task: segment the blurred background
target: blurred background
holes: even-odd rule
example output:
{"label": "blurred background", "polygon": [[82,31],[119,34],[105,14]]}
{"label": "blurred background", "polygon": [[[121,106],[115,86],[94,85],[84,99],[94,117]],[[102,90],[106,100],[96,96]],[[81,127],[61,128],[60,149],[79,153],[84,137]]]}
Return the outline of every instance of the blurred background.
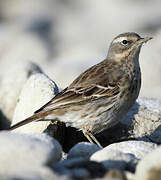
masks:
{"label": "blurred background", "polygon": [[70,83],[83,71],[89,67],[99,62],[105,58],[107,54],[108,47],[112,39],[117,35],[124,32],[133,31],[138,33],[142,36],[152,36],[154,39],[143,47],[140,56],[140,62],[142,70],[142,87],[140,96],[153,97],[161,99],[161,0],[118,0],[120,1],[106,0],[97,1],[89,0],[13,0],[0,0],[0,80],[7,71],[20,64],[28,61],[32,61],[42,68],[45,73],[58,84],[59,87],[64,88]]}

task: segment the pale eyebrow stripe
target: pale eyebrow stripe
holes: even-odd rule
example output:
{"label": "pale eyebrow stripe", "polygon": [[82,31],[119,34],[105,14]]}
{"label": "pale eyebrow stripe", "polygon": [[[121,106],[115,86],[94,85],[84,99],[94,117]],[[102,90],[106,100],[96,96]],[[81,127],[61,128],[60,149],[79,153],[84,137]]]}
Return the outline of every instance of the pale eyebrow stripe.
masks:
{"label": "pale eyebrow stripe", "polygon": [[114,39],[113,43],[122,42],[120,41],[127,40],[127,38],[125,37],[119,37],[115,39]]}

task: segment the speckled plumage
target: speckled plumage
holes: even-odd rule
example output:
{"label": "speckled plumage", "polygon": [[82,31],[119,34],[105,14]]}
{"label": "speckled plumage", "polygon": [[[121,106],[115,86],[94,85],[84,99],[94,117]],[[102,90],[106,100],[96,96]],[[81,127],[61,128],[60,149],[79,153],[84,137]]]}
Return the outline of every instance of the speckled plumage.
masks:
{"label": "speckled plumage", "polygon": [[152,38],[141,38],[138,34],[134,33],[124,33],[116,37],[112,42],[109,49],[107,57],[105,60],[93,66],[87,70],[75,79],[71,85],[70,85],[37,111],[36,111],[34,115],[30,117],[25,120],[18,123],[10,128],[11,130],[33,121],[36,120],[41,119],[46,116],[52,115],[52,118],[57,118],[61,121],[66,123],[67,126],[71,126],[83,131],[84,135],[87,137],[90,142],[94,141],[100,146],[99,142],[97,141],[93,135],[98,133],[114,125],[122,119],[124,115],[128,112],[135,102],[139,94],[141,83],[141,75],[139,63],[139,55],[142,44],[146,42]]}

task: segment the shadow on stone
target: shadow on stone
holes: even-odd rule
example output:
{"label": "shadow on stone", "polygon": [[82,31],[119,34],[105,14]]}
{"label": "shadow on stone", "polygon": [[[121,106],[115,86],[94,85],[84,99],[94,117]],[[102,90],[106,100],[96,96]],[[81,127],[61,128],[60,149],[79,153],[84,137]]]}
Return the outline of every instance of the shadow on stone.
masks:
{"label": "shadow on stone", "polygon": [[[112,143],[118,142],[122,141],[135,139],[134,137],[133,139],[131,133],[133,129],[133,121],[135,114],[137,114],[140,105],[137,103],[135,103],[135,104],[127,114],[119,123],[112,127],[100,133],[95,135],[95,136],[101,144],[104,147]],[[67,152],[69,151],[71,147],[72,147],[79,142],[84,141],[88,141],[81,131],[78,131],[78,129],[71,127],[66,127],[64,123],[57,122],[57,123],[55,127],[52,125],[47,128],[48,130],[52,132],[52,134],[49,133],[50,135],[54,137],[59,141],[62,146],[64,151]],[[52,131],[51,129],[52,127]]]}
{"label": "shadow on stone", "polygon": [[10,122],[6,117],[0,109],[0,130],[5,130],[9,129],[10,125]]}
{"label": "shadow on stone", "polygon": [[157,143],[159,146],[161,143],[161,125],[160,125],[152,132],[150,132],[152,133],[147,136],[142,137],[145,138],[152,142]]}

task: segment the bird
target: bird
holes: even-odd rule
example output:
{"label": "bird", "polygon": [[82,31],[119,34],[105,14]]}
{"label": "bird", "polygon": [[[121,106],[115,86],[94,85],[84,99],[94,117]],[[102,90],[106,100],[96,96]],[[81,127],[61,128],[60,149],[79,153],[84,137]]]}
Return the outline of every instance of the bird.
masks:
{"label": "bird", "polygon": [[9,130],[13,130],[24,125],[32,122],[33,121],[43,120],[43,118],[50,117],[66,124],[66,126],[70,126],[75,128],[78,130],[83,132],[84,136],[88,139],[90,143],[95,143],[102,148],[100,142],[95,138],[95,134],[97,134],[113,126],[119,122],[127,113],[134,104],[139,94],[140,89],[141,85],[141,74],[139,62],[139,58],[140,50],[143,44],[152,39],[152,37],[147,37],[143,38],[135,32],[128,32],[117,35],[113,40],[110,45],[106,58],[102,61],[95,65],[94,65],[81,74],[67,87],[59,93],[43,106],[39,110],[35,111],[33,115],[24,120],[19,122],[15,125],[11,126]]}

